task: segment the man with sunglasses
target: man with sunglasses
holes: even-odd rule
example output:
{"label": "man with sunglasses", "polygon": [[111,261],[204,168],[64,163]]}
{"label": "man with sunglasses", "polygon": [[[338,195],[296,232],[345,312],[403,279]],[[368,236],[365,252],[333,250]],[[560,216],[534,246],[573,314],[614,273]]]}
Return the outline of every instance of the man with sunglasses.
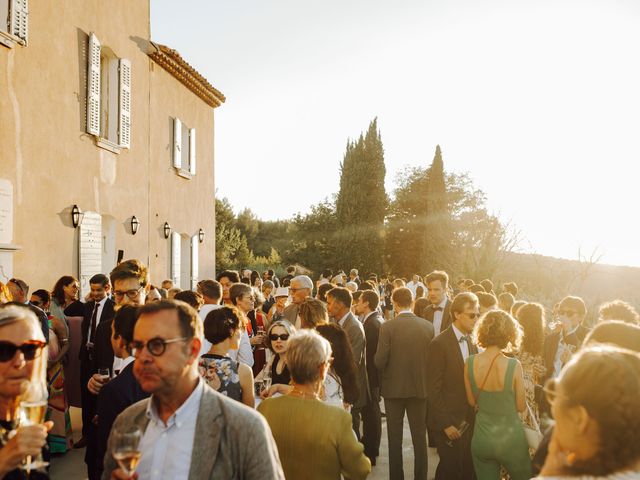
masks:
{"label": "man with sunglasses", "polygon": [[547,369],[547,378],[554,378],[558,376],[563,367],[582,344],[586,336],[591,331],[582,324],[586,315],[586,307],[582,298],[573,296],[567,296],[562,300],[558,306],[558,319],[560,323],[560,327],[556,329],[546,337],[544,345],[544,351],[545,365]]}
{"label": "man with sunglasses", "polygon": [[[146,305],[140,309],[131,344],[131,352],[135,358],[133,372],[143,390],[152,396],[129,407],[115,421],[109,441],[112,446],[114,432],[127,430],[137,427],[143,432],[139,447],[142,455],[136,471],[139,478],[174,479],[192,478],[201,479],[235,478],[256,479],[284,479],[276,446],[266,421],[256,412],[214,391],[201,378],[197,369],[202,337],[202,325],[194,309],[180,301],[161,300]],[[113,478],[124,479],[129,478],[118,468],[110,452],[105,454],[103,479]]]}
{"label": "man with sunglasses", "polygon": [[471,340],[471,334],[479,315],[479,302],[476,294],[465,292],[455,296],[450,308],[453,323],[431,342],[427,356],[428,419],[429,433],[435,437],[435,443],[440,459],[435,476],[436,480],[470,480],[475,478],[470,446],[473,430],[474,413],[467,400],[464,381],[464,363],[469,356],[479,353],[477,347]]}

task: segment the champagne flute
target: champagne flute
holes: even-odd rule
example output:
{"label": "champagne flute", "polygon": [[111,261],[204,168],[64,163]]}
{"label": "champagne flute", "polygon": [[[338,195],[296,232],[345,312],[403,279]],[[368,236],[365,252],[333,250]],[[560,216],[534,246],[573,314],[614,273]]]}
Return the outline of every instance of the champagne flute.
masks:
{"label": "champagne flute", "polygon": [[263,390],[264,390],[268,391],[270,388],[272,384],[272,380],[270,372],[266,371],[265,372],[262,382],[263,382]]}
{"label": "champagne flute", "polygon": [[131,476],[135,471],[141,457],[142,453],[139,448],[139,444],[142,436],[141,428],[136,427],[125,430],[114,430],[113,435],[113,439],[112,456],[127,476]]}
{"label": "champagne flute", "polygon": [[[40,425],[44,423],[46,415],[48,403],[48,395],[46,387],[40,382],[32,382],[21,399],[20,406],[20,426]],[[29,474],[31,470],[36,470],[50,465],[42,459],[42,453],[39,453],[34,461],[29,454],[21,467]]]}

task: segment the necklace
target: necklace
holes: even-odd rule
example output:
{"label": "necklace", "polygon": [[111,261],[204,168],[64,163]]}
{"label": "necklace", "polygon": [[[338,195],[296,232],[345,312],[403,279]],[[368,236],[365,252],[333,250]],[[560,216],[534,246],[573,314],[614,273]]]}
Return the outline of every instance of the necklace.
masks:
{"label": "necklace", "polygon": [[287,394],[291,396],[296,396],[305,399],[317,399],[318,397],[317,393],[314,392],[310,393],[301,390],[294,386],[294,388]]}

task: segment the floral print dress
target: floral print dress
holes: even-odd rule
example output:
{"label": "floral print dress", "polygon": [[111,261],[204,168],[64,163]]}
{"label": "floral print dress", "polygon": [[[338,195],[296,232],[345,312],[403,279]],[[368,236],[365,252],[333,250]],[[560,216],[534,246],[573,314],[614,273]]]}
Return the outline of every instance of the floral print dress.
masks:
{"label": "floral print dress", "polygon": [[240,402],[242,401],[242,391],[239,378],[238,369],[239,363],[228,357],[212,354],[205,354],[200,357],[198,368],[200,374],[210,387],[222,394]]}

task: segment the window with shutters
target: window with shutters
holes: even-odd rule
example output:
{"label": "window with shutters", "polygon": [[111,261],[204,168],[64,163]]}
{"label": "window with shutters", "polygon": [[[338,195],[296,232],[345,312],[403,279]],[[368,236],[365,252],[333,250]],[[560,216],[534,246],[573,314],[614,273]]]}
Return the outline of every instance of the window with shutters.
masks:
{"label": "window with shutters", "polygon": [[28,25],[28,0],[0,0],[0,43],[8,47],[12,47],[17,43],[24,45],[27,43]]}
{"label": "window with shutters", "polygon": [[172,164],[175,169],[177,174],[185,178],[190,178],[196,174],[196,132],[195,128],[190,128],[186,125],[178,118],[173,118],[173,145]]}
{"label": "window with shutters", "polygon": [[87,132],[96,137],[97,145],[119,154],[121,148],[130,148],[131,126],[131,64],[129,60],[118,57],[109,47],[102,45],[95,34],[91,33],[89,38],[87,86]]}

